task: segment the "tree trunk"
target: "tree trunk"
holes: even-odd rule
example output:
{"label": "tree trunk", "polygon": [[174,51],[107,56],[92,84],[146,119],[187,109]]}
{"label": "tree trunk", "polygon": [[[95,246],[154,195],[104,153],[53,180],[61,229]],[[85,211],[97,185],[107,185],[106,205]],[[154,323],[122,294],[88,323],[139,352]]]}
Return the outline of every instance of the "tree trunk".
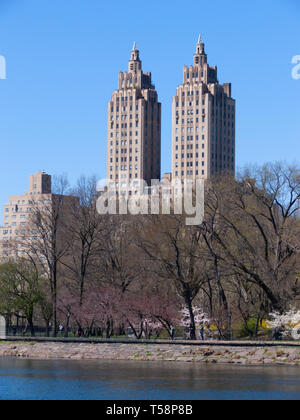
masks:
{"label": "tree trunk", "polygon": [[65,328],[65,332],[64,337],[67,338],[68,338],[69,334],[69,327],[70,319],[70,315],[68,312],[66,319]]}
{"label": "tree trunk", "polygon": [[111,321],[107,320],[106,327],[106,339],[110,339],[110,322]]}
{"label": "tree trunk", "polygon": [[52,334],[55,339],[57,336],[57,270],[56,263],[54,269],[53,267],[52,280],[52,287],[53,285],[52,293],[52,297],[53,315],[53,332]]}
{"label": "tree trunk", "polygon": [[32,317],[31,316],[28,320],[29,329],[31,334],[31,337],[35,337],[35,330]]}
{"label": "tree trunk", "polygon": [[194,314],[193,310],[192,303],[189,293],[187,292],[185,296],[185,300],[187,308],[188,308],[190,319],[190,330],[189,328],[190,335],[190,339],[192,340],[196,340],[196,330]]}
{"label": "tree trunk", "polygon": [[49,321],[47,320],[45,324],[46,324],[46,337],[48,338],[50,335],[49,325]]}

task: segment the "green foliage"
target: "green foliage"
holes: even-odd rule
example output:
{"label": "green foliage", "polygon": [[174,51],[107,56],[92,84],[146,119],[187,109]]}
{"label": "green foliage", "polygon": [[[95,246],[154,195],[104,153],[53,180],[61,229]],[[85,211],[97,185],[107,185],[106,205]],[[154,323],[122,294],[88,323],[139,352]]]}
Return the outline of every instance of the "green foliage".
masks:
{"label": "green foliage", "polygon": [[[247,329],[243,323],[242,327],[240,329],[239,333],[241,337],[249,337],[249,335],[255,336],[256,330],[257,318],[253,317],[255,318],[250,318],[247,322]],[[258,332],[263,330],[267,332],[267,329],[265,328],[260,324],[259,323]],[[250,335],[249,333],[250,330]]]}
{"label": "green foliage", "polygon": [[33,262],[26,260],[22,260],[18,262],[10,262],[0,266],[0,313],[6,315],[13,314],[17,312],[22,314],[30,323],[33,318],[35,308],[43,301],[44,297],[42,291],[42,287],[44,280],[40,278],[38,270]]}

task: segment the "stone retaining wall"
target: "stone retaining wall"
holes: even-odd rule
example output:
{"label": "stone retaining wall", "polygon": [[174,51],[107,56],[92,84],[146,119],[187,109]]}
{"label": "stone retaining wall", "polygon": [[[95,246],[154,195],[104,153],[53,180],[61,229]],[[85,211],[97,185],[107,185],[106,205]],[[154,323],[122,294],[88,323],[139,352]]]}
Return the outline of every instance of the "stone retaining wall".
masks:
{"label": "stone retaining wall", "polygon": [[243,345],[242,347],[193,345],[195,346],[180,344],[175,346],[171,344],[129,344],[111,343],[91,344],[87,343],[35,342],[12,342],[4,341],[0,343],[0,357],[11,357],[44,360],[56,360],[60,359],[81,360],[126,360],[149,361],[171,361],[205,363],[224,363],[250,365],[277,364],[288,365],[300,365],[300,347],[255,347],[251,346],[247,347]]}

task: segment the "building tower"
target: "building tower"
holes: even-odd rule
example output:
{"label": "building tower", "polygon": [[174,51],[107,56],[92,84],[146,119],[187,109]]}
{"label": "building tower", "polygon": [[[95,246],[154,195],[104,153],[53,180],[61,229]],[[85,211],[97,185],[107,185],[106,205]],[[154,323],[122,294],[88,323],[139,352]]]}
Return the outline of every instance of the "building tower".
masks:
{"label": "building tower", "polygon": [[128,68],[128,72],[119,72],[119,89],[113,92],[112,99],[108,104],[108,145],[107,168],[107,179],[115,182],[120,186],[127,183],[131,185],[135,184],[134,180],[145,180],[149,186],[151,179],[160,179],[161,157],[161,105],[158,101],[158,95],[151,80],[151,73],[144,73],[142,70],[142,65],[136,43],[134,43]]}
{"label": "building tower", "polygon": [[172,174],[174,178],[196,179],[200,178],[207,179],[212,176],[226,173],[235,174],[235,101],[231,96],[231,84],[220,85],[217,76],[217,67],[209,67],[204,43],[201,36],[199,36],[193,63],[190,67],[185,66],[183,84],[178,87],[172,103]]}

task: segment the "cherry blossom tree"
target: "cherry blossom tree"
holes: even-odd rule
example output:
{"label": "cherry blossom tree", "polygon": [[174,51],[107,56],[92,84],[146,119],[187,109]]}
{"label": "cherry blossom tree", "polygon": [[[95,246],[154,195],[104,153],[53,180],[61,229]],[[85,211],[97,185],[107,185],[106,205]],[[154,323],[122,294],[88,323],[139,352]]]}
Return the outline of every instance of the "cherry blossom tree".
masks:
{"label": "cherry blossom tree", "polygon": [[[196,325],[200,325],[210,321],[210,320],[207,315],[202,309],[202,308],[197,306],[193,308],[193,310],[195,319],[195,323]],[[181,316],[180,323],[181,326],[188,328],[190,325],[190,320],[189,309],[187,308],[183,308],[180,312]]]}
{"label": "cherry blossom tree", "polygon": [[296,340],[300,340],[300,310],[296,310],[295,308],[291,308],[287,313],[281,314],[278,312],[274,312],[270,314],[271,320],[266,324],[271,328],[275,330],[279,330],[283,336],[292,336]]}

